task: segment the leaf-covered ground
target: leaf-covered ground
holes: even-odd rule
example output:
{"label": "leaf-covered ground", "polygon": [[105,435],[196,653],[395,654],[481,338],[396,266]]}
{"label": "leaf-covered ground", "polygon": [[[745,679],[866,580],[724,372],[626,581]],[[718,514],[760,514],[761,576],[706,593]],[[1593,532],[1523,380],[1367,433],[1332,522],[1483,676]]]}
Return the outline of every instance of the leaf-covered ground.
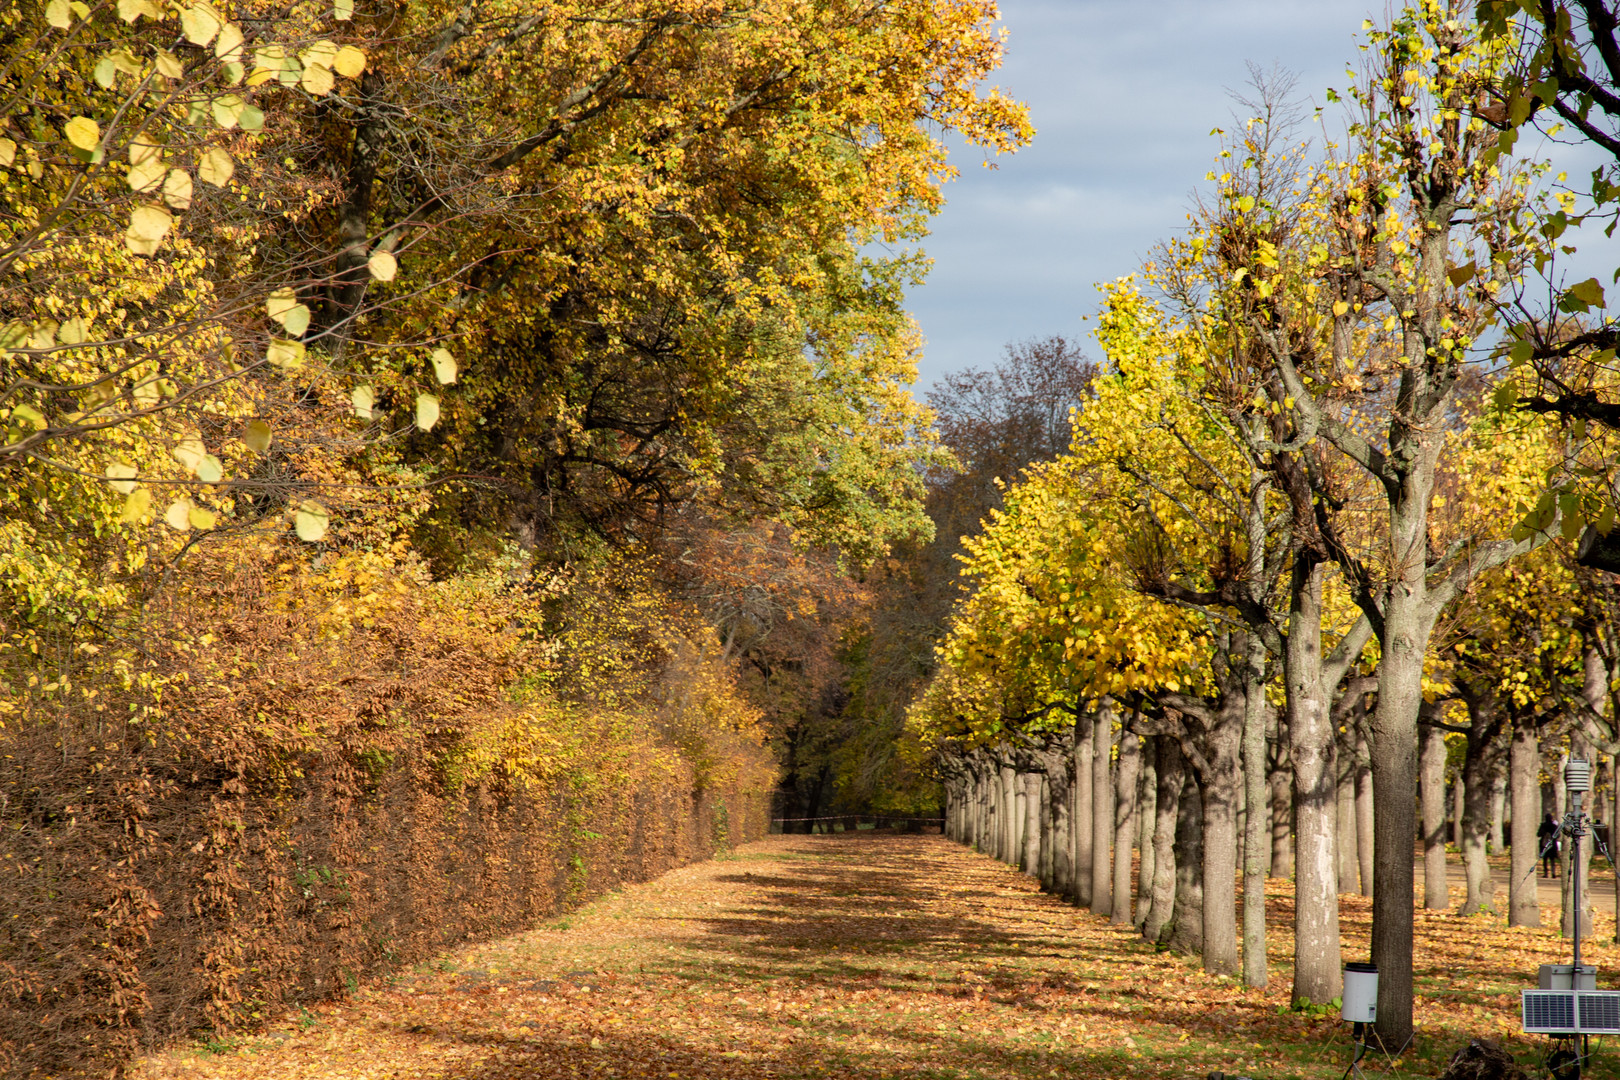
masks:
{"label": "leaf-covered ground", "polygon": [[[1341,1077],[1348,1059],[1344,1027],[1334,1019],[1287,1012],[1291,892],[1284,881],[1269,885],[1271,988],[1257,993],[1202,973],[1195,961],[1155,951],[1133,934],[1039,892],[1029,877],[940,838],[865,833],[773,838],[611,895],[545,928],[464,951],[226,1046],[194,1047],[142,1062],[134,1072],[141,1078],[512,1078],[982,1078],[1202,1076],[1213,1070],[1267,1077]],[[1396,1076],[1433,1076],[1471,1034],[1504,1039],[1526,1065],[1539,1060],[1546,1046],[1517,1037],[1517,990],[1534,983],[1536,963],[1566,960],[1567,948],[1551,931],[1507,930],[1500,916],[1461,917],[1438,912],[1419,914],[1420,1047],[1401,1061],[1376,1063]],[[1605,986],[1618,974],[1609,884],[1601,881],[1598,941],[1587,945]],[[1365,957],[1370,911],[1367,900],[1344,898],[1346,957]]]}

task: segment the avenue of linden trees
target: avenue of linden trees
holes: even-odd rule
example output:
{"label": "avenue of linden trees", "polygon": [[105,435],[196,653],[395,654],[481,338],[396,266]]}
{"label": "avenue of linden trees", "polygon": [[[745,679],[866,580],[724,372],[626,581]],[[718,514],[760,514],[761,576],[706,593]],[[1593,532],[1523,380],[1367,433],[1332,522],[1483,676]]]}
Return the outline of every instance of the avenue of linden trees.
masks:
{"label": "avenue of linden trees", "polygon": [[[1032,339],[912,394],[922,340],[905,306],[958,140],[991,160],[1036,138],[1023,102],[992,87],[1005,39],[994,0],[3,0],[0,59],[0,1072],[9,1077],[658,1078],[1447,1077],[1620,1076],[1620,887],[1611,858],[1620,811],[1619,325],[1607,303],[1620,272],[1569,272],[1613,256],[1620,197],[1620,5],[1613,0],[1421,0],[1361,25],[1345,89],[1326,92],[1271,74],[1237,95],[1186,222],[1127,277],[1102,285],[1094,340]],[[1560,143],[1596,167],[1567,176],[1529,151]]]}

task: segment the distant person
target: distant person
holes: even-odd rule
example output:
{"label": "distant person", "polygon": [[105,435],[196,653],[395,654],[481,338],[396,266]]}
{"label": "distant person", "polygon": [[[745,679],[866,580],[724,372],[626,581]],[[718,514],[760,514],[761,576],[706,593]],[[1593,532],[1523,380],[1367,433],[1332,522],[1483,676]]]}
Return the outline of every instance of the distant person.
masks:
{"label": "distant person", "polygon": [[1540,848],[1542,865],[1542,877],[1559,877],[1559,839],[1560,827],[1552,812],[1548,811],[1537,831],[1538,844]]}

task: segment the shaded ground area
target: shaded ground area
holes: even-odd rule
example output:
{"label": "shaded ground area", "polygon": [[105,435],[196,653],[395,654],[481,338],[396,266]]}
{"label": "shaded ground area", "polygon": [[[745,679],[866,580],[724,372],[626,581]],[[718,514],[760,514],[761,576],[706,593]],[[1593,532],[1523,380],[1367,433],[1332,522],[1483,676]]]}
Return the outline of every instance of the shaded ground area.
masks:
{"label": "shaded ground area", "polygon": [[[1336,1018],[1287,1012],[1292,897],[1286,881],[1269,887],[1271,987],[1252,992],[1200,971],[1195,961],[1155,951],[1134,934],[1037,891],[1030,878],[941,838],[860,833],[777,837],[610,896],[548,927],[468,950],[327,1007],[282,1021],[231,1046],[185,1050],[139,1064],[134,1075],[149,1078],[553,1078],[981,1078],[1202,1076],[1212,1070],[1268,1077],[1341,1077],[1348,1059],[1346,1035]],[[1420,1048],[1389,1071],[1398,1076],[1436,1075],[1444,1058],[1474,1034],[1502,1038],[1517,1031],[1517,989],[1534,983],[1535,963],[1558,961],[1566,947],[1549,931],[1507,931],[1500,917],[1419,914]],[[1345,897],[1345,957],[1365,956],[1370,906],[1361,897]],[[1604,975],[1615,973],[1616,949],[1591,944]],[[1529,1042],[1509,1043],[1527,1065],[1543,1051]],[[1613,920],[1600,916],[1598,935],[1613,938]]]}

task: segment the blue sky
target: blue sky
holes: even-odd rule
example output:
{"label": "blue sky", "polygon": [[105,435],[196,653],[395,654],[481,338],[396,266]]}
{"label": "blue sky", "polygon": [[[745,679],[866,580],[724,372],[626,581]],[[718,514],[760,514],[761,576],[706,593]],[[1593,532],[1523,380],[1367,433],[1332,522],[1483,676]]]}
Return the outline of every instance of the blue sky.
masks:
{"label": "blue sky", "polygon": [[923,390],[945,372],[994,363],[1008,342],[1063,333],[1097,355],[1086,318],[1097,308],[1095,284],[1134,271],[1153,246],[1185,228],[1186,210],[1217,149],[1210,128],[1228,125],[1234,107],[1226,90],[1246,88],[1249,61],[1266,69],[1278,64],[1297,74],[1299,91],[1314,104],[1323,104],[1325,87],[1345,87],[1364,18],[1384,16],[1384,4],[1355,0],[1164,0],[1152,5],[1114,0],[1001,0],[1001,15],[1009,34],[1005,64],[995,81],[1028,105],[1038,134],[1031,145],[985,170],[982,153],[962,146],[951,155],[962,175],[946,187],[947,204],[923,246],[935,262],[926,284],[911,290],[907,301],[926,338],[917,389]]}

